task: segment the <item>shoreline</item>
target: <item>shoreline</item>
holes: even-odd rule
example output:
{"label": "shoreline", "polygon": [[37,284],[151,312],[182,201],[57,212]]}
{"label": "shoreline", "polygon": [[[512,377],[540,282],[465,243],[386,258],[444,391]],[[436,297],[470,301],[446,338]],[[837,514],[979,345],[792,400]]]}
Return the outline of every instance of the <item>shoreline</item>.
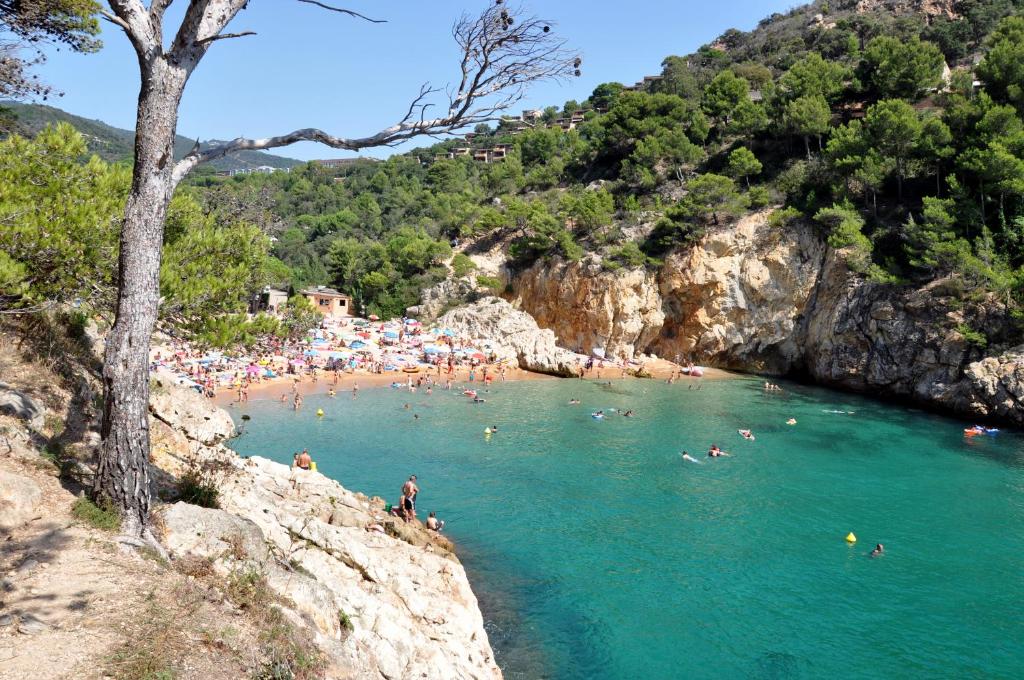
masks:
{"label": "shoreline", "polygon": [[[421,377],[432,376],[435,380],[442,383],[447,377],[444,370],[439,377],[436,372],[423,370],[418,373],[406,373],[397,370],[379,374],[364,372],[339,372],[337,386],[333,381],[333,374],[324,371],[314,383],[309,375],[298,375],[297,392],[304,397],[325,394],[333,387],[336,392],[349,392],[357,383],[360,389],[388,387],[395,382],[405,382],[408,376]],[[679,366],[667,360],[659,359],[647,362],[644,367],[651,377],[621,376],[621,366],[608,366],[600,371],[592,370],[585,380],[666,380],[679,370]],[[248,385],[249,401],[278,400],[282,394],[289,400],[293,392],[293,376],[283,376],[262,382]],[[545,381],[554,380],[573,380],[578,378],[567,378],[516,368],[507,368],[505,382]],[[730,380],[745,377],[741,373],[703,366],[704,375],[696,379],[682,374],[677,380]],[[211,401],[217,406],[225,407],[239,404],[236,389],[222,388]],[[469,384],[483,384],[480,380],[469,383],[469,367],[457,366],[452,377],[452,382],[458,386]]]}

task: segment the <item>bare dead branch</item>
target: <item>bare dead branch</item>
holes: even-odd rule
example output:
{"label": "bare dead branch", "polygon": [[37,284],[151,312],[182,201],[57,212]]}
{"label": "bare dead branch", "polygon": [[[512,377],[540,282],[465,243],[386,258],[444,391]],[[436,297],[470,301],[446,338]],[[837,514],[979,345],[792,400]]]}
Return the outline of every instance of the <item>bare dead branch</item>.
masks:
{"label": "bare dead branch", "polygon": [[[554,35],[551,24],[535,17],[520,18],[517,11],[504,4],[491,4],[478,18],[463,16],[453,27],[453,36],[461,50],[457,86],[443,89],[424,84],[397,123],[374,134],[353,138],[335,136],[316,128],[305,128],[283,135],[259,139],[240,138],[205,150],[195,149],[176,164],[173,181],[178,182],[196,165],[244,150],[265,150],[289,145],[301,141],[314,141],[333,148],[353,151],[378,146],[392,146],[421,135],[436,137],[451,134],[478,123],[500,120],[500,115],[522,100],[529,85],[542,81],[563,79],[579,73],[580,57],[566,48],[566,41]],[[427,118],[426,111],[438,104],[430,99],[444,90],[446,96],[444,114]],[[316,0],[299,0],[310,4],[323,5]]]}
{"label": "bare dead branch", "polygon": [[100,10],[99,15],[106,20],[118,26],[128,33],[132,30],[129,24],[120,18],[106,10]]}
{"label": "bare dead branch", "polygon": [[200,39],[195,42],[198,44],[207,44],[219,40],[236,38],[248,36],[257,35],[255,31],[242,31],[244,32],[232,33],[227,33],[215,35]]}
{"label": "bare dead branch", "polygon": [[317,0],[297,0],[300,2],[315,5],[324,9],[344,14],[373,23],[386,23],[386,20],[373,19],[352,10],[331,6]]}

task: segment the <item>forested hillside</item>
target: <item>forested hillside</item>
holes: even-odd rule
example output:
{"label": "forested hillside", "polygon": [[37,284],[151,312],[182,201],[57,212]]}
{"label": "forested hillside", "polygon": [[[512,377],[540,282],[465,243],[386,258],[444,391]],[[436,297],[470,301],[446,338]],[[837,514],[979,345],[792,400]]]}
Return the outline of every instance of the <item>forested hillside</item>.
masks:
{"label": "forested hillside", "polygon": [[[606,82],[584,99],[548,109],[530,125],[511,120],[477,130],[470,141],[452,140],[379,163],[359,164],[339,171],[310,166],[279,176],[194,180],[191,190],[208,209],[246,216],[278,238],[273,252],[293,270],[295,283],[332,283],[357,294],[374,312],[395,314],[414,302],[419,287],[444,275],[437,266],[448,253],[448,240],[486,235],[512,237],[511,258],[519,266],[553,253],[575,260],[589,251],[600,253],[607,268],[653,264],[666,252],[750,208],[779,204],[775,219],[781,230],[790,219],[814,219],[834,247],[847,249],[850,266],[873,279],[898,284],[954,275],[970,288],[983,287],[1017,297],[1024,263],[1024,122],[1024,20],[1011,0],[953,2],[825,0],[764,19],[751,33],[730,30],[692,55],[666,57],[661,73],[633,88]],[[508,144],[504,160],[483,163],[459,148],[485,150]],[[455,263],[463,272],[470,264],[459,257]],[[563,124],[576,111],[578,125]]]}
{"label": "forested hillside", "polygon": [[[256,227],[273,254],[247,282],[286,285],[331,284],[354,294],[367,313],[397,314],[416,302],[422,288],[446,277],[453,242],[507,243],[510,265],[519,269],[551,254],[574,260],[593,253],[605,268],[656,266],[667,252],[752,209],[774,205],[774,227],[783,231],[793,221],[811,222],[863,277],[895,286],[945,278],[965,291],[995,291],[1015,308],[1024,293],[1024,24],[1016,0],[822,0],[766,19],[750,32],[729,31],[691,55],[666,57],[659,72],[633,86],[605,82],[581,100],[477,128],[472,134],[377,162],[366,160],[330,167],[306,163],[288,173],[227,177],[198,172],[179,189],[180,215],[208,230],[168,229],[167,254],[174,261],[178,238],[197,247],[204,234],[231,255],[231,230]],[[22,237],[7,272],[35,268]],[[100,253],[108,278],[116,241],[111,232]],[[459,276],[472,271],[473,263],[460,251],[449,265]],[[44,143],[67,149],[76,142],[60,136]],[[244,292],[230,295],[232,309],[241,310]],[[7,146],[8,158],[26,158],[24,149]],[[483,277],[481,285],[495,288],[499,282]]]}

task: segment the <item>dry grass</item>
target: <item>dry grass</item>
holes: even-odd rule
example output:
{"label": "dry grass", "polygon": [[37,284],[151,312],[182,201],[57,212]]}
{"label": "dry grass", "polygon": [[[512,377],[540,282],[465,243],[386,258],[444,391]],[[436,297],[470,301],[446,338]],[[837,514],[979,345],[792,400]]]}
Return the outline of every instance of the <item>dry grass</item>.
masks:
{"label": "dry grass", "polygon": [[104,672],[117,680],[183,680],[187,678],[247,677],[262,680],[311,680],[322,677],[326,662],[308,633],[293,626],[279,607],[279,603],[260,571],[252,567],[237,569],[224,578],[215,574],[211,561],[201,558],[188,558],[175,561],[175,568],[182,576],[173,575],[161,586],[149,592],[125,619],[122,642],[109,657]]}

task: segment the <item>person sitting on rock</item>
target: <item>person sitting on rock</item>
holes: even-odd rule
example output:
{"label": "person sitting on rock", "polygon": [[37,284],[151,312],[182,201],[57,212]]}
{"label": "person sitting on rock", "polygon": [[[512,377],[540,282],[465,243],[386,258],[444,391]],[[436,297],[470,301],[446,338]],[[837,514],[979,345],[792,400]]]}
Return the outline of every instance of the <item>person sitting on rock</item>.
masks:
{"label": "person sitting on rock", "polygon": [[308,450],[304,449],[295,459],[295,463],[298,468],[305,470],[310,470],[312,462],[311,456],[309,455]]}
{"label": "person sitting on rock", "polygon": [[427,519],[426,524],[426,529],[440,533],[443,529],[445,522],[436,518],[436,512],[431,511]]}

